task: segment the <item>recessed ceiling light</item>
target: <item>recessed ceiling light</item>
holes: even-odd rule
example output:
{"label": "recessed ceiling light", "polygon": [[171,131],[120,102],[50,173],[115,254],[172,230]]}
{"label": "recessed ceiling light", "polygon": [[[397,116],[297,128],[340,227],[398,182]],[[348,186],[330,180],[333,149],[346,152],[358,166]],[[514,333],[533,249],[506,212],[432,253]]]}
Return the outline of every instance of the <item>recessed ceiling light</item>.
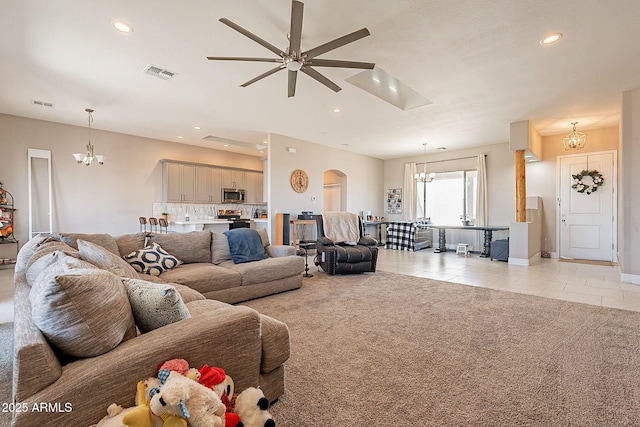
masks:
{"label": "recessed ceiling light", "polygon": [[202,128],[199,126],[194,126],[194,129],[199,130]]}
{"label": "recessed ceiling light", "polygon": [[177,136],[178,139],[183,139],[183,136]]}
{"label": "recessed ceiling light", "polygon": [[439,151],[443,151],[447,149],[446,147],[438,147],[437,150]]}
{"label": "recessed ceiling light", "polygon": [[268,144],[269,141],[267,140],[263,140],[263,144],[266,144],[264,145]]}
{"label": "recessed ceiling light", "polygon": [[119,31],[125,33],[129,33],[133,32],[133,27],[129,24],[124,21],[115,21],[111,24]]}
{"label": "recessed ceiling light", "polygon": [[229,144],[223,144],[224,147],[229,147]]}
{"label": "recessed ceiling light", "polygon": [[547,35],[540,41],[541,46],[542,45],[549,45],[554,43],[558,41],[562,37],[562,33],[552,33]]}
{"label": "recessed ceiling light", "polygon": [[333,107],[333,112],[336,113],[340,113],[342,111],[340,107],[335,107],[334,109]]}

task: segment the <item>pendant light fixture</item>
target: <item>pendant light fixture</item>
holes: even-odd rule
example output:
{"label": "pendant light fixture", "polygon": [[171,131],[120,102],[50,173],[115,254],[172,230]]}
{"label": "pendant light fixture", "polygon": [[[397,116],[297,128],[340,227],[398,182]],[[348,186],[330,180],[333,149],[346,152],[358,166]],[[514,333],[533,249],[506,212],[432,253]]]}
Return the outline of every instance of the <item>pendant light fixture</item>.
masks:
{"label": "pendant light fixture", "polygon": [[577,122],[572,122],[573,128],[572,132],[567,135],[567,137],[563,138],[563,143],[565,150],[581,149],[585,146],[587,138],[586,134],[582,132],[578,132],[576,129]]}
{"label": "pendant light fixture", "polygon": [[[426,169],[426,157],[425,160],[423,164],[423,171],[418,173],[414,173],[414,177],[417,181],[424,182],[430,182],[434,179],[435,175],[435,173],[431,173],[427,174]],[[428,143],[423,143],[424,150],[425,156],[426,154],[426,147]]]}
{"label": "pendant light fixture", "polygon": [[82,163],[88,166],[92,164],[94,160],[100,165],[104,164],[104,156],[100,155],[94,155],[94,150],[93,146],[91,142],[91,123],[93,122],[93,118],[92,114],[94,110],[88,108],[84,110],[88,113],[88,129],[89,133],[88,138],[88,142],[86,146],[87,152],[86,154],[78,153],[73,154],[74,157],[79,164]]}

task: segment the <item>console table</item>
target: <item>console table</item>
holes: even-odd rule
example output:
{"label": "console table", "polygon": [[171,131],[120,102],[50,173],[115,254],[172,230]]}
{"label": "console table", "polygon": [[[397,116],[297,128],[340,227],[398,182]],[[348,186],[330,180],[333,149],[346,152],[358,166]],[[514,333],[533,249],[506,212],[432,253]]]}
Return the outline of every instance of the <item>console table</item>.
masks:
{"label": "console table", "polygon": [[434,252],[438,253],[447,251],[446,244],[446,229],[455,230],[467,230],[484,231],[484,239],[483,250],[480,256],[483,257],[490,257],[490,247],[493,236],[493,231],[502,231],[509,230],[509,226],[454,226],[456,225],[446,226],[430,225],[430,228],[437,229],[439,237],[438,246]]}

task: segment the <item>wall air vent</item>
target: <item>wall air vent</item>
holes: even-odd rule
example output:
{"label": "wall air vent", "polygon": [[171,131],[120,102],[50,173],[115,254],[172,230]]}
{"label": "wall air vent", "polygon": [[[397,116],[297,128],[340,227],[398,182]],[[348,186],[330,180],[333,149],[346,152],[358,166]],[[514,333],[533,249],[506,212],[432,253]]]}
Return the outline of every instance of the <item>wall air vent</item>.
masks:
{"label": "wall air vent", "polygon": [[30,102],[34,105],[41,106],[45,107],[54,108],[54,104],[49,102],[41,101],[37,100],[33,100]]}
{"label": "wall air vent", "polygon": [[143,71],[144,74],[151,75],[159,78],[165,80],[171,80],[177,73],[170,71],[154,65],[149,64]]}

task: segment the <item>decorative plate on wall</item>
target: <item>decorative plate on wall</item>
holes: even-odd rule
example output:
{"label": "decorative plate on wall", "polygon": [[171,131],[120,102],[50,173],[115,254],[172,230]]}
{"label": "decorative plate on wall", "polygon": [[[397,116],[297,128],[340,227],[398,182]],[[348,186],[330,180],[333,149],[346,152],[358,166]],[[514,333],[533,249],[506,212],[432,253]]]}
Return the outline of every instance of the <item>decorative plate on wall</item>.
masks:
{"label": "decorative plate on wall", "polygon": [[293,189],[295,191],[298,193],[302,193],[306,191],[308,187],[309,179],[308,181],[308,176],[306,172],[300,169],[295,169],[291,175],[290,182]]}

